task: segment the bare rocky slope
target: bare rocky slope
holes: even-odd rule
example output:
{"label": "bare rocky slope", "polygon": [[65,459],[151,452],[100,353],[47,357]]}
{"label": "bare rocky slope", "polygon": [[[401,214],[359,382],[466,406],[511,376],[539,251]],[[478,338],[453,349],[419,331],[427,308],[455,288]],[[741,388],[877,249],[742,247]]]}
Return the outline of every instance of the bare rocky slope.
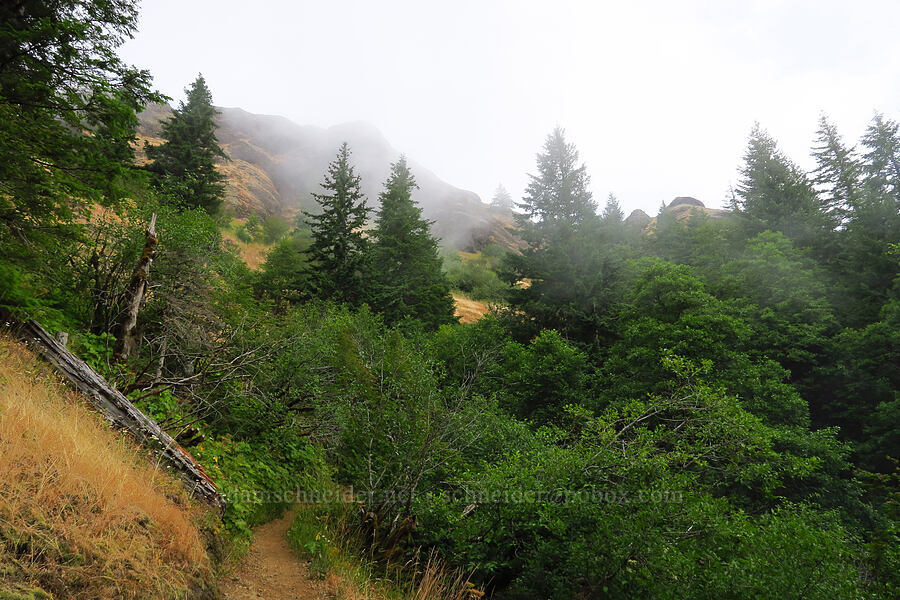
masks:
{"label": "bare rocky slope", "polygon": [[[316,204],[311,194],[320,191],[319,185],[330,161],[334,158],[341,143],[348,142],[353,153],[353,161],[371,206],[377,206],[378,195],[389,174],[390,165],[401,155],[374,126],[362,122],[348,123],[328,128],[297,124],[283,117],[253,114],[238,108],[219,108],[217,137],[230,160],[222,163],[220,168],[227,178],[226,207],[239,217],[250,213],[294,215],[301,210],[315,210]],[[466,250],[476,250],[491,242],[510,247],[516,246],[515,237],[506,229],[513,224],[510,212],[496,210],[483,203],[477,194],[456,187],[442,180],[432,172],[408,157],[411,169],[419,185],[413,197],[423,208],[423,216],[434,221],[433,233],[445,243]],[[160,142],[160,122],[172,114],[168,105],[149,106],[140,116],[140,137],[152,144]]]}

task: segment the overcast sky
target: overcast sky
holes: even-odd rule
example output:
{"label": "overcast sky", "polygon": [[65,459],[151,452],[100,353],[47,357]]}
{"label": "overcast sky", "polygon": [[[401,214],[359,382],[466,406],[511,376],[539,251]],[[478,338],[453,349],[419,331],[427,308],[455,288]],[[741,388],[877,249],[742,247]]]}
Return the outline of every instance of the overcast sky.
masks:
{"label": "overcast sky", "polygon": [[500,182],[517,198],[521,197],[545,137],[557,125],[562,126],[587,165],[599,205],[613,191],[627,211],[638,208],[655,215],[661,201],[681,195],[695,196],[710,206],[721,206],[737,172],[752,124],[757,120],[795,161],[806,167],[820,113],[828,114],[848,141],[856,141],[877,109],[892,118],[900,117],[900,1],[669,0],[641,2],[502,0],[320,0],[316,1],[142,0],[139,34],[120,51],[125,60],[152,72],[158,89],[178,100],[199,71],[204,74],[218,106],[240,107],[251,112],[286,116],[298,123],[325,126],[364,119],[378,127],[395,147],[456,186],[471,190],[488,200]]}

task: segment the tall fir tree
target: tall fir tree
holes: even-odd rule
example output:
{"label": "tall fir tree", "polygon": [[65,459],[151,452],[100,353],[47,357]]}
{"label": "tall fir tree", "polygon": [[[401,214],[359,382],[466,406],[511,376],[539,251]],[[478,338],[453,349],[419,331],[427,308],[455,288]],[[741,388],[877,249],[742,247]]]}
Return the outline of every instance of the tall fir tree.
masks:
{"label": "tall fir tree", "polygon": [[620,257],[610,251],[611,246],[596,214],[596,205],[588,188],[589,178],[584,165],[580,164],[576,147],[566,142],[563,131],[558,128],[549,135],[541,153],[537,155],[538,175],[532,175],[525,197],[519,205],[523,212],[518,217],[522,237],[529,245],[519,254],[510,254],[506,260],[504,277],[514,286],[508,297],[512,315],[528,315],[520,321],[522,327],[520,337],[529,338],[541,329],[556,329],[569,338],[590,344],[607,335],[610,301],[619,268]]}
{"label": "tall fir tree", "polygon": [[895,300],[899,289],[895,284],[898,274],[898,264],[892,248],[900,236],[900,125],[877,113],[861,140],[862,152],[861,166],[863,183],[859,187],[842,236],[840,249],[833,266],[839,275],[844,291],[838,304],[846,322],[854,326],[865,326],[880,319],[880,312],[890,301]]}
{"label": "tall fir tree", "polygon": [[369,295],[371,304],[384,315],[387,324],[397,323],[408,317],[417,319],[430,328],[455,321],[453,300],[448,280],[443,272],[436,239],[430,233],[431,222],[422,218],[421,209],[412,198],[412,190],[419,188],[403,156],[392,165],[391,173],[379,198],[381,205],[377,215],[372,256],[372,274]]}
{"label": "tall fir tree", "polygon": [[866,150],[863,159],[863,177],[866,189],[871,196],[890,196],[900,205],[900,125],[895,121],[885,118],[880,114],[876,114],[861,140]]}
{"label": "tall fir tree", "polygon": [[525,239],[533,244],[539,244],[541,239],[552,230],[560,226],[572,229],[595,219],[597,206],[588,187],[590,180],[584,164],[579,165],[579,157],[576,147],[565,140],[564,130],[558,127],[548,136],[541,153],[537,157],[538,175],[531,175],[524,199],[518,205],[522,212],[519,218]]}
{"label": "tall fir tree", "polygon": [[751,132],[733,207],[742,215],[749,237],[764,230],[781,231],[796,243],[803,246],[811,246],[822,243],[829,224],[826,212],[805,173],[779,150],[774,139],[757,124]]}
{"label": "tall fir tree", "polygon": [[615,195],[610,192],[608,199],[601,216],[604,222],[611,223],[620,223],[624,221],[624,213]]}
{"label": "tall fir tree", "polygon": [[511,195],[502,184],[498,184],[492,198],[491,207],[506,211],[511,211],[514,203]]}
{"label": "tall fir tree", "polygon": [[215,117],[218,113],[213,106],[211,93],[201,73],[186,91],[187,101],[181,103],[170,119],[163,123],[161,135],[165,142],[158,146],[146,146],[147,156],[153,160],[147,168],[154,174],[153,181],[158,190],[178,206],[188,209],[201,208],[212,214],[217,212],[224,197],[224,176],[217,171],[215,164],[216,158],[227,158],[216,137]]}
{"label": "tall fir tree", "polygon": [[819,189],[824,208],[833,226],[838,226],[845,220],[851,208],[857,204],[861,166],[855,154],[855,149],[845,146],[835,126],[823,114],[820,118],[816,141],[812,153],[817,163],[817,167],[813,174],[813,182]]}
{"label": "tall fir tree", "polygon": [[364,272],[369,243],[363,232],[370,210],[361,191],[360,179],[350,162],[351,152],[347,143],[342,143],[335,160],[331,162],[321,185],[325,193],[313,195],[322,209],[320,214],[306,214],[306,221],[311,230],[313,240],[307,252],[311,263],[311,279],[315,295],[320,298],[355,304],[360,304],[364,296]]}

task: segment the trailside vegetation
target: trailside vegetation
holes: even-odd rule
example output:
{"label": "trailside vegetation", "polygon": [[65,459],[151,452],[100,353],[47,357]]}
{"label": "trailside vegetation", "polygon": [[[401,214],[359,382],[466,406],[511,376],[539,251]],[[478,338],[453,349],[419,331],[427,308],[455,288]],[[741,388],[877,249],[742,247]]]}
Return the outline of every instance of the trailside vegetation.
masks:
{"label": "trailside vegetation", "polygon": [[[132,1],[27,3],[0,9],[0,307],[71,334],[69,344],[201,460],[229,500],[223,523],[236,551],[247,547],[252,528],[299,499],[309,507],[291,535],[309,556],[358,554],[378,577],[426,552],[469,579],[453,586],[502,598],[895,598],[900,590],[897,522],[900,391],[900,133],[896,121],[879,114],[854,148],[824,119],[812,151],[818,167],[808,174],[759,126],[751,132],[731,212],[677,214],[666,206],[644,230],[628,225],[614,196],[600,215],[588,188],[589,174],[562,130],[550,133],[518,211],[523,248],[508,252],[489,247],[442,270],[435,242],[415,202],[417,186],[404,160],[394,164],[373,220],[345,143],[323,177],[319,212],[289,224],[280,218],[249,218],[237,235],[275,244],[258,272],[243,263],[214,216],[221,198],[210,91],[201,77],[194,83],[148,168],[135,166],[132,148],[136,110],[158,98],[146,73],[119,63],[113,51],[136,27]],[[158,240],[134,331],[136,344],[127,356],[114,354],[117,330],[154,213]],[[491,314],[468,326],[454,322],[448,292],[453,286],[499,302]],[[0,530],[0,553],[24,547]],[[0,516],[22,506],[2,494]],[[201,135],[183,135],[195,122]]]}

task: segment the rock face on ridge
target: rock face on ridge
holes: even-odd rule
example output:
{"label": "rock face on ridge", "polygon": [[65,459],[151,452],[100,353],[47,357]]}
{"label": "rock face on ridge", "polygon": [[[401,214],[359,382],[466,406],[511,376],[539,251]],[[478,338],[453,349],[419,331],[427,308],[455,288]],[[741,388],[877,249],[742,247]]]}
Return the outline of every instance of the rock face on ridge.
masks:
{"label": "rock face on ridge", "polygon": [[668,206],[668,208],[673,208],[677,206],[687,205],[696,207],[705,208],[705,205],[700,201],[695,198],[687,196],[679,196],[674,199]]}
{"label": "rock face on ridge", "polygon": [[712,220],[717,220],[725,218],[729,211],[722,209],[708,208],[700,201],[695,198],[687,196],[679,196],[672,200],[668,205],[665,210],[672,213],[678,220],[685,220],[696,214],[704,214]]}
{"label": "rock face on ridge", "polygon": [[652,219],[647,213],[640,209],[635,209],[624,221],[625,225],[641,230],[645,229],[650,223]]}
{"label": "rock face on ridge", "polygon": [[[720,220],[725,218],[730,214],[728,210],[715,208],[708,208],[698,199],[687,196],[679,196],[672,200],[664,209],[665,213],[673,215],[678,221],[685,221],[697,215],[702,215],[712,220]],[[636,209],[625,220],[625,224],[646,232],[654,231],[658,217],[650,217],[644,210]]]}

